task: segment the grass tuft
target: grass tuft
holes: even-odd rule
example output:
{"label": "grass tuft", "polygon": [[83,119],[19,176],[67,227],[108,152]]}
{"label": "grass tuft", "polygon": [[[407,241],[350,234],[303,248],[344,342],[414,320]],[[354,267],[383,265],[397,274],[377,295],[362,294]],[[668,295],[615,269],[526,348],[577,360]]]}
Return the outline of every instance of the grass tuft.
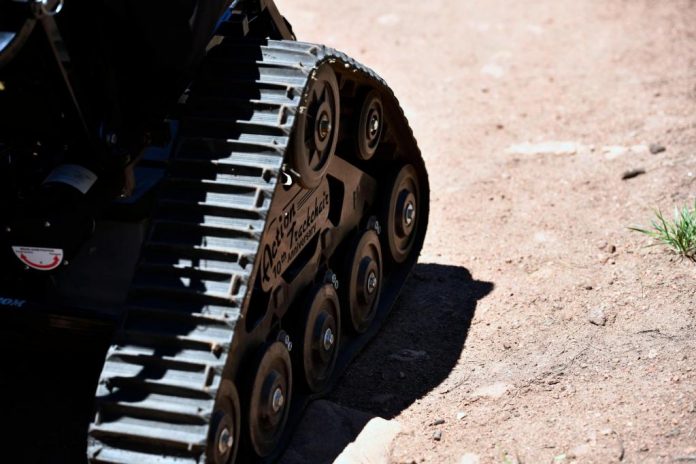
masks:
{"label": "grass tuft", "polygon": [[670,248],[678,254],[691,260],[696,261],[696,200],[692,209],[687,206],[680,208],[675,207],[674,217],[671,221],[666,219],[660,210],[655,211],[656,219],[652,221],[652,227],[648,229],[633,227],[629,229],[645,234],[657,241],[656,245],[661,244]]}

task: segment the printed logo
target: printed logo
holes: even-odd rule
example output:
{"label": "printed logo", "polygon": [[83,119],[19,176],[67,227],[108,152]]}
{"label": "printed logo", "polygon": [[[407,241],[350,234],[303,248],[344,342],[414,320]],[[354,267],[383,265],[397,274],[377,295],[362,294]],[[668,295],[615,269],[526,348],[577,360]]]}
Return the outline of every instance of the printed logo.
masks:
{"label": "printed logo", "polygon": [[264,291],[268,291],[273,288],[278,277],[282,275],[304,248],[319,231],[321,226],[328,218],[330,199],[328,184],[323,186],[307,195],[294,200],[284,208],[281,214],[271,220],[266,233],[269,238],[263,246],[261,266],[261,278]]}
{"label": "printed logo", "polygon": [[26,300],[24,300],[9,298],[0,297],[0,305],[5,306],[21,308],[26,304]]}

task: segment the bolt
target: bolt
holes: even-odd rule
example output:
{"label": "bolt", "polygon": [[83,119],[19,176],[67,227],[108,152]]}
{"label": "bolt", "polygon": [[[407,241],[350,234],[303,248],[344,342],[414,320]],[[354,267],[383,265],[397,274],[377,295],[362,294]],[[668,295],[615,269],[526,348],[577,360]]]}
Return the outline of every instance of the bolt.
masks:
{"label": "bolt", "polygon": [[377,114],[373,114],[370,124],[370,133],[371,137],[373,137],[378,133],[380,126],[380,122],[379,118]]}
{"label": "bolt", "polygon": [[375,219],[373,226],[374,229],[378,235],[381,234],[381,227],[380,223],[376,220]]}
{"label": "bolt", "polygon": [[406,207],[405,210],[404,218],[407,225],[411,225],[414,219],[415,207],[413,203],[409,202]]}
{"label": "bolt", "polygon": [[332,328],[327,328],[327,329],[324,334],[323,341],[323,345],[325,350],[328,351],[330,350],[334,343],[335,339],[334,335],[331,329]]}
{"label": "bolt", "polygon": [[218,444],[218,450],[222,456],[223,455],[226,454],[232,447],[234,443],[234,437],[230,431],[226,426],[220,434]]}
{"label": "bolt", "polygon": [[277,387],[273,394],[272,401],[272,408],[275,413],[279,412],[282,407],[283,407],[284,403],[284,396],[282,391],[280,387]]}
{"label": "bolt", "polygon": [[320,118],[318,130],[320,139],[323,140],[327,138],[332,128],[328,113],[323,113]]}
{"label": "bolt", "polygon": [[376,274],[374,272],[370,272],[369,277],[368,275],[367,288],[369,293],[372,294],[374,293],[377,287],[378,281]]}

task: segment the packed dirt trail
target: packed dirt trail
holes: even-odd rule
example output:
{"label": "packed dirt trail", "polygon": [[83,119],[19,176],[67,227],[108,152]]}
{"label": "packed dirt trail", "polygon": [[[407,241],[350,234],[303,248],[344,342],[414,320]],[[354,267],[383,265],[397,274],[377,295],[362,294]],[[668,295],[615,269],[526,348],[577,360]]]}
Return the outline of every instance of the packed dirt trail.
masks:
{"label": "packed dirt trail", "polygon": [[414,129],[430,173],[432,192],[430,228],[422,256],[396,309],[377,338],[352,365],[330,397],[335,403],[400,422],[403,430],[392,444],[390,461],[400,463],[696,462],[696,264],[676,257],[627,227],[649,224],[655,207],[670,213],[674,205],[694,204],[696,183],[696,1],[621,0],[453,1],[277,0],[301,40],[329,44],[377,70],[395,90]]}

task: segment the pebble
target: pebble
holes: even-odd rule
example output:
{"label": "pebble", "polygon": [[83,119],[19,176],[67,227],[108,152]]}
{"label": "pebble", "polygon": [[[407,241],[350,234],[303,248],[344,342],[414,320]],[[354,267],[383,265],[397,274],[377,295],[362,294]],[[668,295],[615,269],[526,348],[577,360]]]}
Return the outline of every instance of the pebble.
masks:
{"label": "pebble", "polygon": [[433,434],[433,439],[436,441],[440,441],[442,437],[442,433],[440,430],[436,430]]}
{"label": "pebble", "polygon": [[404,349],[400,351],[389,356],[389,359],[406,362],[416,361],[422,359],[427,359],[428,355],[426,351],[420,351],[408,349]]}
{"label": "pebble", "polygon": [[607,318],[604,309],[601,307],[592,307],[588,312],[588,318],[589,322],[595,325],[599,326],[603,326],[607,323]]}
{"label": "pebble", "polygon": [[639,168],[635,169],[633,169],[625,171],[622,175],[620,179],[625,180],[631,179],[637,177],[646,173],[645,169]]}
{"label": "pebble", "polygon": [[461,420],[466,417],[466,413],[461,411],[456,413],[456,418],[458,421]]}
{"label": "pebble", "polygon": [[430,424],[430,426],[434,426],[441,425],[445,423],[445,420],[443,419],[436,419],[435,421]]}
{"label": "pebble", "polygon": [[651,154],[658,154],[666,151],[666,147],[660,144],[654,143],[649,145],[649,150]]}
{"label": "pebble", "polygon": [[461,457],[458,464],[479,464],[480,462],[480,458],[477,454],[468,452],[461,456]]}

